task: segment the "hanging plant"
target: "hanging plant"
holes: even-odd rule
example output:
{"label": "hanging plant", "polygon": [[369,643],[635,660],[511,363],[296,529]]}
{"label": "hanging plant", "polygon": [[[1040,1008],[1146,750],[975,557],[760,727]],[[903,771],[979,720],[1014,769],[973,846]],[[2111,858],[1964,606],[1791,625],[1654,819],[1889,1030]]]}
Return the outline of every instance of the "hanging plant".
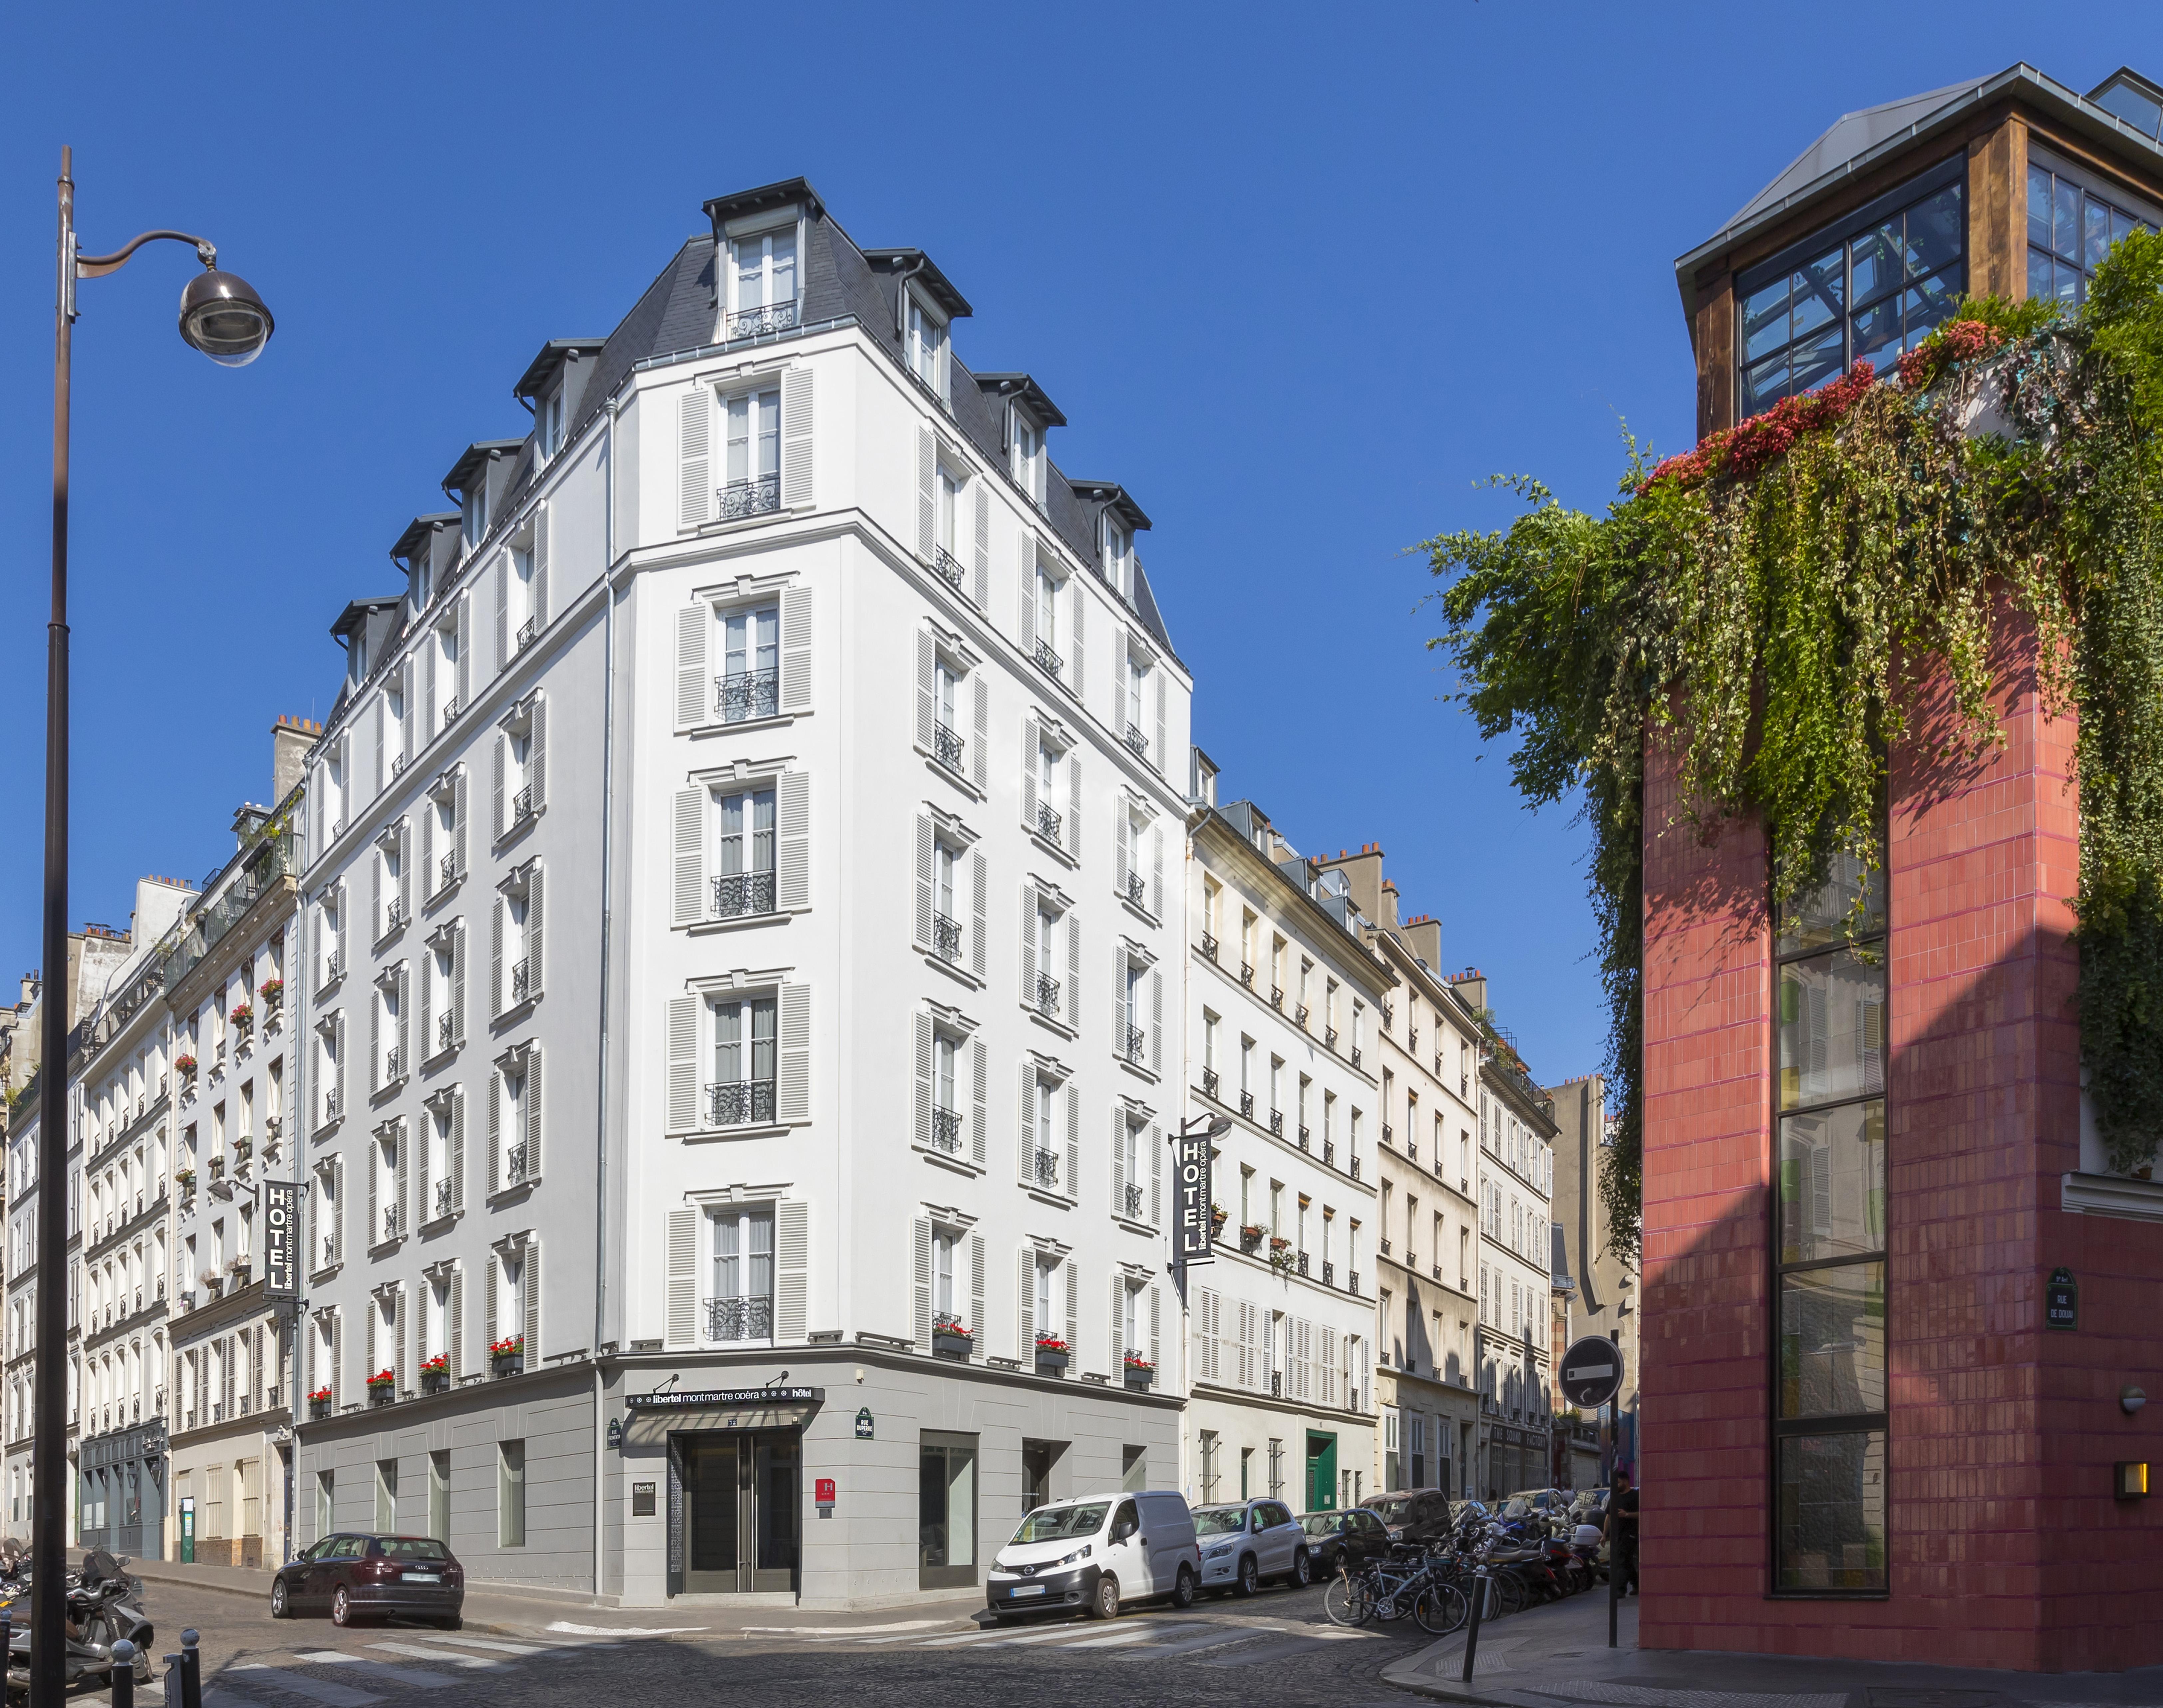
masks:
{"label": "hanging plant", "polygon": [[1528,507],[1507,529],[1451,532],[1425,542],[1448,626],[1433,642],[1459,669],[1459,694],[1485,737],[1511,736],[1512,778],[1533,804],[1575,802],[1593,836],[1588,867],[1609,1016],[1607,1071],[1616,1139],[1605,1150],[1601,1190],[1616,1249],[1637,1255],[1642,1175],[1642,851],[1646,748],[1655,742],[1673,763],[1679,822],[1703,829],[1747,815],[1765,828],[1776,904],[1821,883],[1836,855],[1882,871],[1888,753],[1907,737],[1919,685],[1947,690],[1959,757],[2003,744],[1993,705],[2003,681],[1993,643],[2023,630],[2045,711],[2079,713],[2076,762],[2082,830],[2077,906],[2082,1061],[2112,1168],[2128,1173],[2148,1163],[2163,1124],[2163,237],[2136,233],[2114,248],[2072,318],[2047,303],[1972,299],[1881,380],[1868,366],[1655,465],[1631,440],[1618,496],[1600,516],[1566,509],[1536,479],[1502,479]]}

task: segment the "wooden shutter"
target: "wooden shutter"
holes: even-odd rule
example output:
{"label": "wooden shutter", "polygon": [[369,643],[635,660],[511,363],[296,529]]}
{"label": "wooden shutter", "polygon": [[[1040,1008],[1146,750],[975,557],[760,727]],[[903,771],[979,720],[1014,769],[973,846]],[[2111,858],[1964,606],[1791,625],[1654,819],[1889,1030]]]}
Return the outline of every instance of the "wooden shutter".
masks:
{"label": "wooden shutter", "polygon": [[1111,1209],[1115,1218],[1125,1217],[1125,1189],[1127,1183],[1124,1162],[1124,1141],[1129,1125],[1128,1117],[1123,1106],[1114,1106],[1111,1119]]}
{"label": "wooden shutter", "polygon": [[932,1301],[933,1226],[929,1218],[919,1218],[914,1221],[914,1340],[919,1352],[928,1354],[931,1351]]}
{"label": "wooden shutter", "polygon": [[394,1206],[399,1234],[402,1236],[410,1231],[409,1221],[410,1147],[406,1122],[401,1119],[395,1124],[393,1143],[395,1148],[395,1191]]}
{"label": "wooden shutter", "polygon": [[916,888],[915,930],[916,947],[929,953],[933,950],[935,941],[933,922],[935,909],[934,868],[936,853],[935,835],[931,820],[927,815],[919,814],[915,821]]}
{"label": "wooden shutter", "polygon": [[[418,1137],[413,1146],[415,1151],[412,1181],[415,1190],[411,1202],[413,1221],[416,1227],[427,1225],[433,1215],[429,1167],[432,1119],[425,1102],[421,1113]],[[405,1141],[401,1140],[401,1160],[405,1154]],[[401,1200],[405,1192],[401,1185]]]}
{"label": "wooden shutter", "polygon": [[1109,1277],[1109,1358],[1112,1373],[1116,1375],[1123,1373],[1124,1344],[1123,1324],[1124,1304],[1129,1285],[1123,1275],[1115,1272]]}
{"label": "wooden shutter", "polygon": [[981,671],[972,676],[973,710],[972,755],[972,776],[975,785],[980,793],[987,790],[988,762],[988,686],[984,676]]}
{"label": "wooden shutter", "polygon": [[454,774],[453,790],[455,846],[455,865],[457,872],[463,876],[469,868],[468,853],[469,819],[467,770],[462,764]]}
{"label": "wooden shutter", "polygon": [[1068,1198],[1078,1201],[1081,1150],[1080,1094],[1078,1087],[1071,1082],[1066,1087],[1066,1129],[1064,1189]]}
{"label": "wooden shutter", "polygon": [[784,912],[809,907],[809,774],[801,771],[784,772],[777,781],[778,834],[776,889],[778,907]]}
{"label": "wooden shutter", "polygon": [[778,1085],[777,1092],[777,1117],[782,1122],[801,1122],[809,1119],[809,997],[808,986],[801,983],[783,983],[779,993]]}
{"label": "wooden shutter", "polygon": [[1122,804],[1115,800],[1114,807],[1115,832],[1115,892],[1123,896],[1127,893],[1130,861],[1129,844],[1133,833],[1131,817]]}
{"label": "wooden shutter", "polygon": [[385,1003],[385,994],[380,987],[369,993],[368,999],[369,1026],[369,1055],[368,1082],[371,1092],[380,1090],[384,1082],[383,1061],[380,1048],[381,1017]]}
{"label": "wooden shutter", "polygon": [[1153,873],[1151,892],[1151,914],[1160,921],[1164,917],[1165,830],[1161,823],[1152,826],[1151,836]]}
{"label": "wooden shutter", "polygon": [[667,1244],[667,1314],[665,1333],[671,1347],[689,1346],[696,1339],[697,1276],[696,1271],[696,1210],[686,1208],[668,1212]]}
{"label": "wooden shutter", "polygon": [[486,1272],[483,1367],[487,1369],[490,1360],[490,1350],[501,1336],[499,1325],[499,1273],[501,1259],[492,1250],[485,1260]]}
{"label": "wooden shutter", "polygon": [[1071,607],[1071,645],[1072,655],[1071,662],[1071,687],[1076,699],[1086,704],[1084,668],[1085,631],[1085,616],[1089,601],[1082,578],[1077,575],[1070,578],[1068,601]]}
{"label": "wooden shutter", "polygon": [[1150,1221],[1152,1227],[1163,1227],[1162,1199],[1164,1159],[1165,1145],[1160,1125],[1152,1123],[1146,1129],[1144,1139],[1150,1150]]}
{"label": "wooden shutter", "polygon": [[805,1339],[808,1323],[808,1201],[801,1199],[783,1199],[776,1205],[776,1339],[797,1344]]}
{"label": "wooden shutter", "polygon": [[813,701],[813,594],[809,586],[785,589],[780,600],[780,708],[791,712],[809,710]]}
{"label": "wooden shutter", "polygon": [[544,895],[544,872],[537,863],[530,871],[528,881],[526,950],[529,998],[539,995],[543,988]]}
{"label": "wooden shutter", "polygon": [[549,611],[548,587],[552,542],[551,507],[544,503],[536,511],[532,577],[532,619],[537,636],[547,625]]}
{"label": "wooden shutter", "polygon": [[809,366],[799,364],[785,369],[782,377],[782,502],[790,508],[814,505],[814,372]]}
{"label": "wooden shutter", "polygon": [[511,658],[511,631],[509,622],[509,587],[513,574],[510,556],[506,553],[498,555],[494,579],[495,597],[495,659],[499,670],[506,666]]}
{"label": "wooden shutter", "polygon": [[448,1144],[448,1171],[452,1186],[451,1197],[453,1212],[462,1212],[465,1205],[464,1189],[464,1092],[461,1087],[452,1092],[450,1129]]}
{"label": "wooden shutter", "polygon": [[529,1179],[539,1176],[542,1169],[542,1150],[543,1098],[542,1073],[543,1052],[537,1045],[528,1049],[526,1059],[526,1120],[523,1139],[527,1149],[526,1165]]}
{"label": "wooden shutter", "polygon": [[1147,1356],[1150,1363],[1158,1372],[1158,1381],[1162,1381],[1160,1349],[1160,1302],[1159,1287],[1152,1282],[1147,1288]]}
{"label": "wooden shutter", "polygon": [[703,382],[694,382],[679,401],[679,456],[678,460],[679,531],[700,527],[711,518],[714,501],[714,484],[710,477],[710,419],[712,399],[708,387]]}
{"label": "wooden shutter", "polygon": [[916,637],[916,706],[915,729],[917,746],[927,752],[934,751],[934,729],[935,720],[935,684],[936,658],[935,643],[929,631],[919,630]]}
{"label": "wooden shutter", "polygon": [[437,1046],[432,1009],[432,997],[435,951],[432,942],[424,940],[420,949],[421,972],[419,1001],[419,1028],[418,1044],[421,1060],[431,1060],[439,1052]]}
{"label": "wooden shutter", "polygon": [[494,899],[491,912],[491,951],[489,992],[490,1016],[500,1014],[504,1010],[508,988],[505,982],[503,949],[507,900],[500,895]]}
{"label": "wooden shutter", "polygon": [[988,1124],[987,1118],[987,1048],[982,1040],[972,1039],[971,1044],[972,1087],[972,1159],[981,1169],[986,1165],[987,1155]]}
{"label": "wooden shutter", "polygon": [[982,1235],[972,1234],[968,1239],[970,1310],[966,1325],[973,1335],[982,1336],[984,1313],[985,1283],[985,1247]]}
{"label": "wooden shutter", "polygon": [[1024,526],[1020,533],[1018,564],[1019,587],[1019,642],[1024,658],[1033,658],[1037,637],[1036,587],[1037,545],[1034,532]]}
{"label": "wooden shutter", "polygon": [[380,793],[386,784],[388,778],[385,756],[385,735],[388,715],[388,691],[377,694],[374,705],[374,791]]}
{"label": "wooden shutter", "polygon": [[676,726],[683,730],[710,720],[712,691],[707,684],[707,635],[712,621],[710,608],[701,602],[676,613]]}
{"label": "wooden shutter", "polygon": [[[401,820],[397,826],[396,842],[400,866],[397,893],[401,919],[411,920],[411,838],[410,820]],[[427,1041],[424,1034],[422,1041],[424,1048]]]}
{"label": "wooden shutter", "polygon": [[981,478],[973,484],[974,537],[972,570],[973,602],[980,610],[987,609],[990,552],[989,542],[989,507],[987,484]]}
{"label": "wooden shutter", "polygon": [[458,647],[456,686],[459,709],[462,715],[469,711],[472,703],[471,662],[474,650],[470,594],[462,594],[458,600],[455,624]]}
{"label": "wooden shutter", "polygon": [[394,1375],[393,1393],[410,1387],[406,1363],[406,1289],[404,1283],[394,1283],[393,1301],[393,1354],[390,1365]]}
{"label": "wooden shutter", "polygon": [[917,434],[917,549],[919,556],[927,563],[933,562],[936,542],[935,501],[936,454],[935,437],[930,428],[919,425]]}
{"label": "wooden shutter", "polygon": [[1019,1359],[1025,1370],[1034,1370],[1035,1332],[1034,1305],[1036,1255],[1033,1248],[1024,1247],[1019,1255],[1019,1302],[1018,1318]]}
{"label": "wooden shutter", "polygon": [[674,796],[674,860],[673,924],[684,926],[706,918],[704,831],[706,790],[701,786],[678,791]]}
{"label": "wooden shutter", "polygon": [[463,1375],[465,1365],[463,1312],[464,1272],[462,1266],[453,1268],[448,1279],[448,1341],[447,1349],[449,1373],[454,1380]]}
{"label": "wooden shutter", "polygon": [[666,1130],[675,1133],[692,1131],[699,1125],[697,1100],[697,996],[687,995],[671,998],[668,1002]]}
{"label": "wooden shutter", "polygon": [[1155,768],[1160,775],[1170,775],[1170,756],[1167,750],[1167,689],[1165,667],[1160,663],[1151,673],[1155,677],[1155,736],[1152,752],[1155,756]]}
{"label": "wooden shutter", "polygon": [[342,1385],[343,1362],[342,1356],[343,1325],[341,1315],[334,1310],[331,1318],[331,1365],[327,1385],[332,1388],[332,1405],[334,1411],[342,1402],[343,1391]]}
{"label": "wooden shutter", "polygon": [[1061,1014],[1070,1025],[1079,1028],[1082,1018],[1080,980],[1082,930],[1076,911],[1070,909],[1066,916],[1067,956],[1066,987],[1062,993]]}
{"label": "wooden shutter", "polygon": [[542,1353],[541,1334],[542,1277],[539,1243],[530,1240],[522,1252],[522,1274],[524,1303],[523,1327],[525,1368],[530,1370],[538,1368]]}
{"label": "wooden shutter", "polygon": [[380,1242],[381,1224],[377,1181],[381,1171],[380,1143],[372,1135],[367,1144],[367,1209],[364,1224],[364,1246],[371,1247]]}
{"label": "wooden shutter", "polygon": [[971,970],[979,980],[986,977],[987,955],[988,885],[987,857],[981,851],[973,851],[971,857],[972,887],[972,910],[971,955]]}
{"label": "wooden shutter", "polygon": [[932,1022],[929,1015],[919,1014],[915,1016],[915,1142],[921,1146],[930,1146],[933,1136],[935,1034]]}
{"label": "wooden shutter", "polygon": [[1113,951],[1112,977],[1109,988],[1113,1003],[1113,1023],[1111,1034],[1114,1055],[1123,1057],[1126,1053],[1125,1026],[1127,1023],[1125,983],[1128,970],[1128,951],[1123,942],[1115,942]]}
{"label": "wooden shutter", "polygon": [[1081,838],[1082,788],[1080,749],[1077,745],[1065,758],[1069,783],[1069,803],[1065,827],[1064,846],[1067,853],[1077,861],[1082,857],[1082,846]]}
{"label": "wooden shutter", "polygon": [[537,691],[532,696],[530,715],[528,781],[532,809],[537,814],[546,804],[547,752],[547,698],[545,693]]}

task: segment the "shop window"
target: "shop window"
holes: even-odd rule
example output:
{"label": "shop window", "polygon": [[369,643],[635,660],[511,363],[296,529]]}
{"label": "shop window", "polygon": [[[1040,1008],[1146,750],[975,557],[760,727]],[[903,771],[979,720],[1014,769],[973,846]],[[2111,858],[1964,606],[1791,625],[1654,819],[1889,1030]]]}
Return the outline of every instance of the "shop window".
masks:
{"label": "shop window", "polygon": [[977,1558],[977,1491],[976,1436],[924,1432],[919,1451],[919,1589],[969,1587],[979,1582]]}

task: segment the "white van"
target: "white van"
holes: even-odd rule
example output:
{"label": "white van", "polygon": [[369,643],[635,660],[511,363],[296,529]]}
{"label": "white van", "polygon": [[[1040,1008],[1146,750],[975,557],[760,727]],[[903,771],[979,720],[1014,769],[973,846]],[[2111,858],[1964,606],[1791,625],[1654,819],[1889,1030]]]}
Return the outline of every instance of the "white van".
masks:
{"label": "white van", "polygon": [[987,1604],[996,1621],[1043,1608],[1080,1608],[1089,1618],[1111,1618],[1123,1602],[1163,1597],[1181,1610],[1194,1605],[1200,1566],[1193,1520],[1184,1496],[1175,1491],[1092,1495],[1051,1503],[1030,1512],[1010,1542],[998,1552],[988,1574]]}

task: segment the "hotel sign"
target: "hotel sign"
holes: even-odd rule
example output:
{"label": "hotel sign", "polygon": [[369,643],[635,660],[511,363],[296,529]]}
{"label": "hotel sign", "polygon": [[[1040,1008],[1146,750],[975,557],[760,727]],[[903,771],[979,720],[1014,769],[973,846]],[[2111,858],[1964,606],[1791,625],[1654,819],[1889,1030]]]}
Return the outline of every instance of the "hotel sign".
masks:
{"label": "hotel sign", "polygon": [[298,1185],[290,1181],[271,1181],[264,1183],[264,1288],[266,1295],[275,1297],[291,1297],[297,1295],[296,1255],[298,1237]]}
{"label": "hotel sign", "polygon": [[1176,1197],[1175,1257],[1180,1264],[1212,1260],[1212,1155],[1211,1141],[1206,1130],[1192,1135],[1181,1134],[1175,1138]]}

